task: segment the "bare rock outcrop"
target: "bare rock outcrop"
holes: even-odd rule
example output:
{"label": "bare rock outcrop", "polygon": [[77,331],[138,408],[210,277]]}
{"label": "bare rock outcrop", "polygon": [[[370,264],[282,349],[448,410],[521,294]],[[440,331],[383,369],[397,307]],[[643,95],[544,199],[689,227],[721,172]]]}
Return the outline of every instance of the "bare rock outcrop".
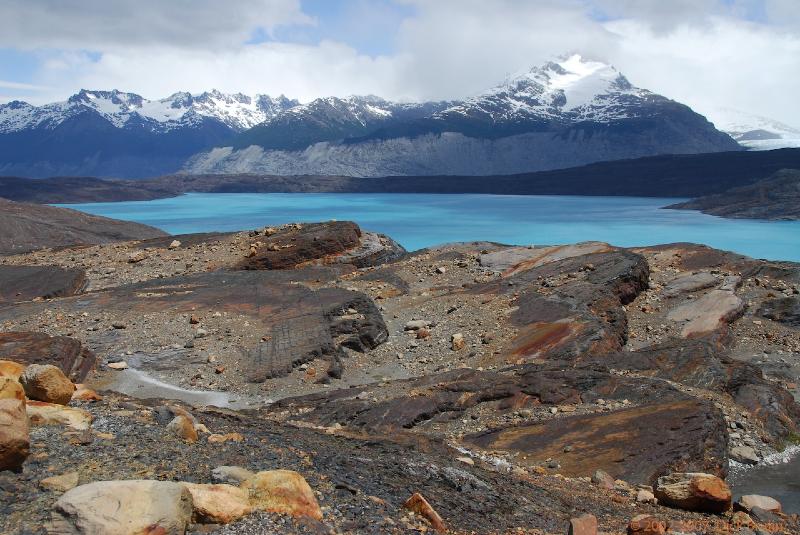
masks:
{"label": "bare rock outcrop", "polygon": [[86,214],[74,210],[44,205],[21,203],[0,199],[0,255],[18,254],[45,248],[55,248],[82,245],[110,243],[116,241],[135,240],[163,236],[165,232],[145,225]]}

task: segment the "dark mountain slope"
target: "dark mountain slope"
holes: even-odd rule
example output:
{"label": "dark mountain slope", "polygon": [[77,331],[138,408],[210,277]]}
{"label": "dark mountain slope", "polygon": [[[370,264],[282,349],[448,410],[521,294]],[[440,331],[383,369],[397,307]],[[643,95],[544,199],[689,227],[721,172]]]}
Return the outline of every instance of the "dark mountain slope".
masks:
{"label": "dark mountain slope", "polygon": [[0,199],[0,255],[17,254],[44,248],[54,248],[77,245],[100,244],[116,241],[137,240],[165,236],[164,232],[150,226],[90,215],[73,210],[48,206],[16,202]]}
{"label": "dark mountain slope", "polygon": [[767,178],[750,185],[733,188],[722,193],[701,197],[690,201],[669,206],[668,208],[698,210],[708,214],[732,218],[770,219],[775,220],[800,220],[800,169],[784,169]]}
{"label": "dark mountain slope", "polygon": [[283,176],[248,174],[214,175],[172,175],[141,181],[80,178],[27,179],[12,177],[0,177],[0,196],[15,200],[35,202],[88,202],[154,199],[173,196],[188,192],[232,193],[242,192],[432,193],[471,193],[533,195],[595,195],[673,197],[695,197],[725,192],[731,188],[752,184],[786,168],[800,168],[800,149],[780,149],[771,151],[745,152],[741,151],[690,155],[670,155],[596,163],[567,169],[511,175],[475,176],[422,176],[367,178],[310,175],[302,176]]}

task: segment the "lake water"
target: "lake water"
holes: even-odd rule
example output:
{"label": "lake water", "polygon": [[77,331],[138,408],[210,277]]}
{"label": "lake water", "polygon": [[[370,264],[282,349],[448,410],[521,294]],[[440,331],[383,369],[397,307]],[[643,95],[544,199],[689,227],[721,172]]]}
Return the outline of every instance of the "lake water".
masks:
{"label": "lake water", "polygon": [[701,243],[758,258],[800,261],[800,222],[779,222],[723,219],[692,211],[665,210],[660,207],[680,201],[675,199],[616,197],[419,194],[247,194],[208,194],[192,193],[173,198],[149,201],[60,205],[99,215],[149,224],[173,234],[214,231],[232,231],[285,223],[351,219],[366,229],[386,233],[411,250],[449,242],[484,240],[512,244],[557,244],[591,240],[605,241],[619,246],[649,245],[682,241]]}

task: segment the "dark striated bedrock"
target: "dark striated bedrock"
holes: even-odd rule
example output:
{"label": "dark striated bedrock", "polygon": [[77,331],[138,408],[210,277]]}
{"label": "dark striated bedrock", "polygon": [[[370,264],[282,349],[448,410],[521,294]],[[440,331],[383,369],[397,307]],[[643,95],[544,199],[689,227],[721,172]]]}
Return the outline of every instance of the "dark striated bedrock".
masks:
{"label": "dark striated bedrock", "polygon": [[[677,392],[648,380],[640,381],[612,375],[603,366],[589,366],[565,369],[553,364],[523,366],[511,374],[462,369],[411,379],[387,383],[388,388],[370,385],[285,399],[276,403],[273,407],[303,408],[303,419],[328,426],[337,422],[364,429],[410,429],[430,421],[444,421],[457,419],[466,411],[487,402],[499,410],[507,410],[519,406],[557,405],[561,404],[590,402],[600,399],[626,399],[655,400],[663,396],[672,396]],[[375,400],[364,393],[381,391]]]}
{"label": "dark striated bedrock", "polygon": [[490,450],[501,450],[525,456],[525,463],[534,464],[552,458],[558,459],[564,474],[589,476],[597,467],[631,482],[651,482],[671,469],[708,471],[725,475],[727,438],[723,415],[710,403],[689,398],[661,380],[620,376],[599,365],[565,368],[563,362],[539,365],[525,365],[505,374],[464,369],[408,380],[360,387],[281,400],[270,408],[278,413],[289,411],[293,418],[325,426],[340,424],[362,432],[402,436],[404,431],[425,434],[454,431],[467,414],[490,426],[496,417],[524,407],[538,407],[592,404],[601,399],[623,404],[621,409],[545,420],[541,423],[526,423],[468,436],[464,439],[466,444]]}
{"label": "dark striated bedrock", "polygon": [[800,408],[791,393],[778,384],[765,378],[759,366],[731,358],[711,340],[671,340],[633,352],[625,352],[586,359],[619,370],[624,369],[690,386],[728,394],[734,401],[760,420],[769,440],[781,440],[800,431]]}
{"label": "dark striated bedrock", "polygon": [[[313,290],[293,282],[304,280],[331,279],[337,272],[324,268],[308,268],[292,271],[217,272],[167,279],[161,279],[84,294],[77,298],[59,299],[59,309],[92,314],[112,313],[115,317],[136,317],[145,314],[161,313],[172,316],[191,313],[196,309],[245,315],[253,319],[261,341],[240,349],[247,355],[245,374],[248,380],[255,382],[289,373],[294,367],[317,358],[326,359],[330,362],[329,375],[341,375],[343,346],[362,351],[375,347],[387,339],[388,332],[379,311],[370,298],[360,293],[339,289]],[[46,307],[39,303],[23,303],[0,309],[0,321],[38,314]],[[125,337],[127,331],[119,330],[114,336]]]}
{"label": "dark striated bedrock", "polygon": [[[262,382],[267,379],[288,374],[297,366],[317,358],[329,360],[327,376],[340,378],[343,372],[344,347],[363,352],[376,347],[388,339],[388,330],[378,309],[370,298],[359,293],[335,289],[324,289],[317,291],[302,289],[302,293],[288,292],[284,289],[284,299],[305,301],[299,304],[295,313],[285,318],[277,310],[274,317],[263,318],[262,322],[266,328],[265,342],[249,350],[248,357],[250,362],[246,377],[249,382]],[[348,310],[356,310],[354,315]]]}
{"label": "dark striated bedrock", "polygon": [[781,323],[800,328],[800,298],[796,297],[786,297],[765,301],[757,311],[757,315]]}
{"label": "dark striated bedrock", "polygon": [[30,266],[0,265],[0,304],[27,301],[37,298],[43,298],[47,299],[74,295],[80,292],[85,284],[85,272],[80,269],[67,269],[55,266]]}
{"label": "dark striated bedrock", "polygon": [[724,477],[727,469],[726,455],[727,443],[724,417],[708,402],[687,398],[668,401],[661,401],[605,413],[562,417],[538,424],[515,426],[465,437],[465,441],[485,449],[515,452],[525,455],[528,462],[540,462],[554,458],[559,464],[561,473],[572,476],[587,476],[600,467],[614,477],[635,484],[653,484],[659,476],[675,471],[684,472],[708,472]]}
{"label": "dark striated bedrock", "polygon": [[24,365],[37,364],[50,364],[58,366],[72,381],[78,383],[83,382],[94,368],[96,363],[96,356],[75,339],[63,336],[49,336],[43,333],[35,332],[8,332],[0,334],[0,360],[10,360]]}
{"label": "dark striated bedrock", "polygon": [[521,363],[534,358],[571,359],[588,352],[601,353],[619,351],[627,340],[627,318],[622,306],[630,302],[649,285],[649,268],[645,258],[629,251],[617,250],[576,256],[551,262],[515,273],[509,276],[471,289],[475,293],[519,293],[515,303],[520,308],[511,316],[513,322],[520,330],[506,359],[511,362]]}
{"label": "dark striated bedrock", "polygon": [[389,237],[363,231],[353,222],[342,221],[292,226],[278,230],[277,232],[253,237],[253,246],[250,257],[235,265],[233,269],[250,270],[270,270],[291,269],[308,264],[349,264],[359,268],[377,265],[399,258],[406,251]]}

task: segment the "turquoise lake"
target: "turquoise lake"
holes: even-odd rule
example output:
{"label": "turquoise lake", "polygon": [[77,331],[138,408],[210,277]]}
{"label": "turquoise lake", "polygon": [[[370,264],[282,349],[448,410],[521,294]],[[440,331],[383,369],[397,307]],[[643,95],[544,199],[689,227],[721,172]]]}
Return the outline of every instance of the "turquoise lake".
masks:
{"label": "turquoise lake", "polygon": [[351,219],[366,229],[388,234],[409,250],[450,242],[484,240],[512,244],[557,244],[591,240],[605,241],[618,246],[649,245],[682,241],[700,243],[758,258],[800,261],[800,221],[784,222],[724,219],[696,212],[660,209],[680,199],[618,197],[419,194],[262,194],[252,193],[208,194],[192,193],[173,198],[148,201],[59,205],[94,214],[152,225],[173,234],[214,231],[232,231],[285,223]]}

